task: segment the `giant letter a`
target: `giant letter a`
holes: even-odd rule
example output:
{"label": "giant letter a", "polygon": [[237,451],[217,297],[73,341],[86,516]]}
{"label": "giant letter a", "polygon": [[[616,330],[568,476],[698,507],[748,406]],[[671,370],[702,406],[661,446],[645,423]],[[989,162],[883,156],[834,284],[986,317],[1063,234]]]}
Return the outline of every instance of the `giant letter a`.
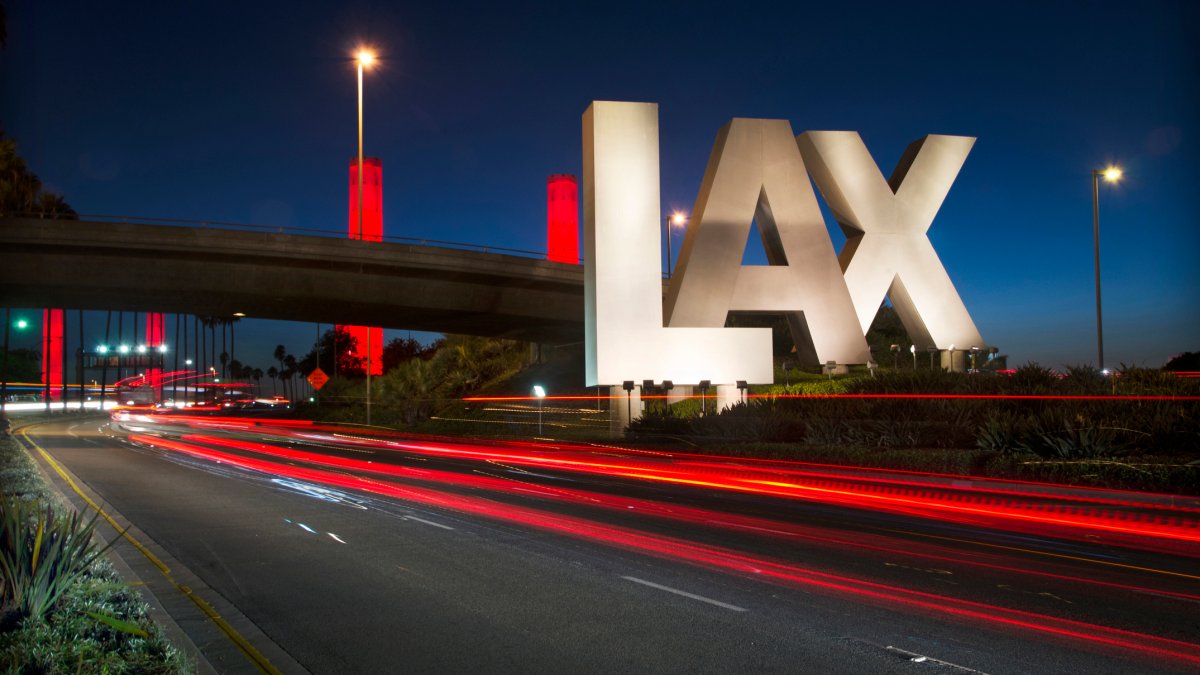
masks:
{"label": "giant letter a", "polygon": [[[724,327],[729,311],[781,313],[787,318],[801,359],[808,362],[866,363],[870,355],[857,321],[851,299],[791,127],[786,120],[734,119],[719,131],[666,301],[667,326]],[[770,266],[742,266],[741,262],[752,222],[757,222]]]}

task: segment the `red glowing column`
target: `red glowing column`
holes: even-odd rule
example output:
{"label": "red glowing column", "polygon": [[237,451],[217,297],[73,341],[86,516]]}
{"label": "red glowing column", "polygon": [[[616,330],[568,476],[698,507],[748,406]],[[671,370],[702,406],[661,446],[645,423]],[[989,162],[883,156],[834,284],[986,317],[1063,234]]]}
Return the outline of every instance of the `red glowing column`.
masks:
{"label": "red glowing column", "polygon": [[[151,352],[155,352],[165,342],[164,333],[164,313],[146,313],[146,323],[145,344]],[[162,370],[157,368],[149,368],[145,371],[147,380],[151,385],[156,387],[160,385],[162,377]]]}
{"label": "red glowing column", "polygon": [[560,174],[548,177],[547,195],[548,213],[548,260],[572,264],[578,264],[578,190],[576,176]]}
{"label": "red glowing column", "polygon": [[48,384],[52,400],[60,400],[63,392],[63,364],[64,310],[60,309],[43,309],[43,315],[42,364],[43,384]]}
{"label": "red glowing column", "polygon": [[[348,232],[349,238],[370,241],[381,241],[383,236],[382,195],[382,164],[379,158],[363,157],[362,209],[361,232],[359,223],[358,162],[356,157],[350,161],[349,180],[349,213]],[[368,342],[370,346],[370,367],[372,375],[382,375],[383,333],[382,328],[359,326],[339,326],[357,339],[356,355],[367,361]]]}

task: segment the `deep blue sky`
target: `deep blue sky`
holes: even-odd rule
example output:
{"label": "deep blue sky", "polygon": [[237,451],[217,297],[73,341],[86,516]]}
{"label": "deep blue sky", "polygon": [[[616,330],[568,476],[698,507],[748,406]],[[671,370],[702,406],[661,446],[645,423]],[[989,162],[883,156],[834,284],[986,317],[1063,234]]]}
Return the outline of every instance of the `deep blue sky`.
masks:
{"label": "deep blue sky", "polygon": [[[366,150],[384,160],[386,234],[545,250],[545,176],[581,172],[580,114],[595,99],[659,102],[664,209],[691,209],[716,132],[733,116],[788,118],[796,130],[857,130],[888,175],[906,144],[929,132],[979,137],[931,230],[931,239],[986,340],[1018,363],[1034,360],[1050,365],[1095,361],[1090,172],[1114,160],[1126,170],[1128,180],[1101,193],[1106,361],[1156,366],[1180,351],[1200,349],[1200,19],[1196,2],[883,3],[553,3],[242,3],[222,9],[188,3],[118,3],[9,1],[9,45],[0,55],[0,122],[41,179],[83,214],[122,214],[343,230],[347,216],[347,161],[355,152],[355,74],[348,56],[360,41],[376,45],[383,60],[366,84]],[[276,341],[302,354],[311,343],[311,326],[250,321],[239,334],[239,358],[265,367]]]}

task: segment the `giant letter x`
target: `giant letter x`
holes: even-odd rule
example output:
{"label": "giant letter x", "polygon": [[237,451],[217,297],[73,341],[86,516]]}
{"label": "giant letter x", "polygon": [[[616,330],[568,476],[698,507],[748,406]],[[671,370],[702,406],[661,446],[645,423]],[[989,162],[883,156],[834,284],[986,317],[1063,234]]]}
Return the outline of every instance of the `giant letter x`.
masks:
{"label": "giant letter x", "polygon": [[911,339],[920,346],[950,347],[985,346],[981,337],[926,234],[976,139],[969,137],[929,135],[907,147],[890,180],[886,182],[857,132],[809,132],[796,138],[804,162],[848,239],[838,258],[863,332],[868,330],[884,297],[888,296]]}

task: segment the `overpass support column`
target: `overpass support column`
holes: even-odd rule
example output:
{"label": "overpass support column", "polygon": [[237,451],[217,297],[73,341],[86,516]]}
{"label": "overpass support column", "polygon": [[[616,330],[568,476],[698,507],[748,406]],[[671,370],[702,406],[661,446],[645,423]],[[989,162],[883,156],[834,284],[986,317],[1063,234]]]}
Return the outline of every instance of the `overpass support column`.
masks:
{"label": "overpass support column", "polygon": [[639,388],[635,387],[633,391],[629,392],[624,391],[621,386],[610,386],[609,390],[610,402],[610,437],[617,438],[623,436],[625,428],[629,425],[632,420],[640,418],[644,410]]}

